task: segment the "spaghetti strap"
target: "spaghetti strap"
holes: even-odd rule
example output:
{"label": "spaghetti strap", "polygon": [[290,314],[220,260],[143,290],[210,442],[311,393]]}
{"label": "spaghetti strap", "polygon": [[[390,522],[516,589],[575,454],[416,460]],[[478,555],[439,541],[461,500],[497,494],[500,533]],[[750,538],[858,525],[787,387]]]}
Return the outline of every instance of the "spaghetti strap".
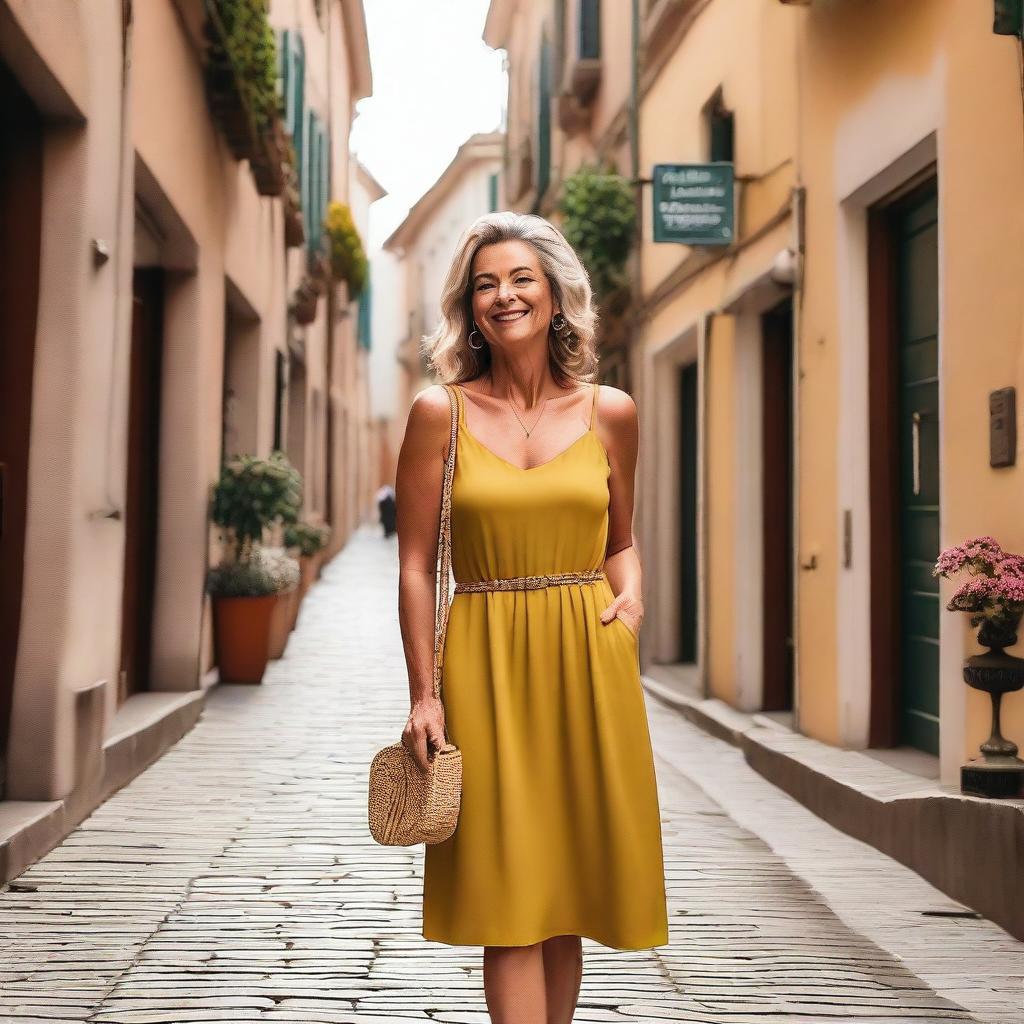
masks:
{"label": "spaghetti strap", "polygon": [[598,381],[593,384],[593,395],[590,419],[589,430],[593,432],[595,419],[598,394],[600,385]]}

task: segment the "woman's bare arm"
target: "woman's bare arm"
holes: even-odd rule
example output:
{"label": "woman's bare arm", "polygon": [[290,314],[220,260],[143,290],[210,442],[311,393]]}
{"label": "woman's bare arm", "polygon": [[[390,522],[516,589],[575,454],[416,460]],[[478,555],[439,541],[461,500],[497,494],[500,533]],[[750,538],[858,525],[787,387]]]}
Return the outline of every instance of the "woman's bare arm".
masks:
{"label": "woman's bare arm", "polygon": [[410,410],[396,468],[396,520],[399,555],[399,619],[409,678],[410,715],[401,739],[425,770],[432,745],[435,750],[444,744],[444,719],[442,703],[433,696],[433,651],[436,603],[438,536],[444,467],[450,434],[451,409],[448,395],[442,385],[433,385],[416,395]]}
{"label": "woman's bare arm", "polygon": [[618,389],[603,385],[600,396],[599,431],[608,453],[611,472],[609,479],[609,528],[604,569],[616,598],[602,611],[601,620],[606,623],[618,615],[634,633],[638,635],[644,612],[642,597],[642,569],[633,529],[635,481],[639,442],[639,420],[635,404],[631,396]]}

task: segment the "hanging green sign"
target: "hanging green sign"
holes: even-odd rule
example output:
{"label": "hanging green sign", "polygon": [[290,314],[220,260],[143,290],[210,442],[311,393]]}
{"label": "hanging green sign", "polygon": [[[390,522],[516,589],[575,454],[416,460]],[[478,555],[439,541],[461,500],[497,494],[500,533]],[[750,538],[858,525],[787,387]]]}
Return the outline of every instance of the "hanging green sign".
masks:
{"label": "hanging green sign", "polygon": [[734,239],[734,211],[733,196],[734,166],[730,161],[695,164],[658,164],[652,169],[654,242],[672,242],[690,245],[729,245]]}

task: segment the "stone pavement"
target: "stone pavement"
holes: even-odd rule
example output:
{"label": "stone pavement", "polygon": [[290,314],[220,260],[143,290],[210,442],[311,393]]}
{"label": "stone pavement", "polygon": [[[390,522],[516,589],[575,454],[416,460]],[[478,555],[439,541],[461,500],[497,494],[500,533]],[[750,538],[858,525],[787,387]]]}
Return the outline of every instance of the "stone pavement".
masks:
{"label": "stone pavement", "polygon": [[[398,738],[407,710],[407,685],[397,615],[397,544],[364,526],[327,570],[308,598],[284,659],[272,665],[262,687],[216,686],[196,727],[163,758],[95,811],[67,840],[0,892],[0,1022],[303,1022],[486,1022],[479,948],[428,943],[419,935],[422,849],[384,848],[372,843],[365,821],[366,771],[374,750]],[[662,799],[671,943],[654,951],[614,951],[587,940],[578,1022],[855,1022],[1024,1021],[1024,945],[946,898],[913,873],[824,824],[751,771],[735,748],[714,740],[649,696],[648,703]]]}

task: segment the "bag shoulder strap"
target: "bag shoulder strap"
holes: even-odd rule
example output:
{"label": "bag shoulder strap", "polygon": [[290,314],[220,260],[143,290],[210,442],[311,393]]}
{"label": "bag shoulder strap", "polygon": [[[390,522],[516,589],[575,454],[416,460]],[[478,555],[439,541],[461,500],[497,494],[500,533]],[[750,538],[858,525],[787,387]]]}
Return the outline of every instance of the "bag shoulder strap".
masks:
{"label": "bag shoulder strap", "polygon": [[456,397],[452,386],[445,384],[451,408],[451,421],[448,454],[445,464],[442,488],[438,544],[437,590],[433,670],[433,692],[436,699],[441,697],[442,656],[449,611],[449,581],[451,558],[450,520],[451,514],[451,495],[456,453],[458,413]]}

